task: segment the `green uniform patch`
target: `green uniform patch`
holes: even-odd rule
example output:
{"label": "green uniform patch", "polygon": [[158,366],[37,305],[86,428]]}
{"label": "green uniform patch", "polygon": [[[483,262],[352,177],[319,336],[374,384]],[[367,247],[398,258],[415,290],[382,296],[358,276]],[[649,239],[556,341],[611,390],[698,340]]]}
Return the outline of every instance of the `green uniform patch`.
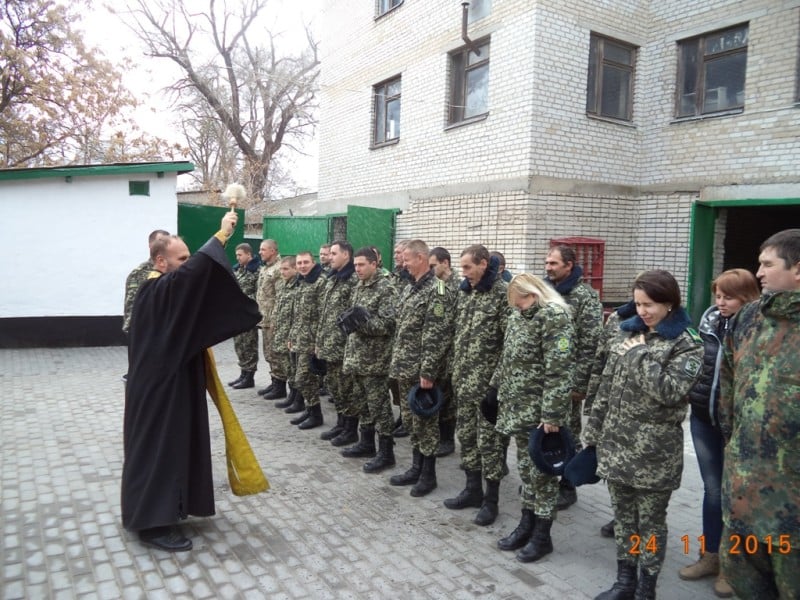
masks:
{"label": "green uniform patch", "polygon": [[444,307],[442,303],[438,302],[434,304],[433,309],[433,314],[437,317],[443,317],[445,313],[444,311]]}
{"label": "green uniform patch", "polygon": [[570,352],[570,342],[569,338],[565,336],[566,337],[560,337],[557,342],[556,346],[558,351],[563,354]]}

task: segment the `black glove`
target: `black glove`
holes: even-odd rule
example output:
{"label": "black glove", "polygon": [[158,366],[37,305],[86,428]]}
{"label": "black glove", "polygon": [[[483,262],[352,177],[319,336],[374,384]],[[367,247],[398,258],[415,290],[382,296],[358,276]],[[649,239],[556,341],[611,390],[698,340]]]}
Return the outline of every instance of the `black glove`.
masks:
{"label": "black glove", "polygon": [[313,374],[319,376],[325,376],[327,372],[327,360],[319,359],[314,353],[309,356],[309,371]]}
{"label": "black glove", "polygon": [[337,319],[336,324],[346,336],[360,329],[371,317],[369,311],[361,306],[354,306],[341,313]]}
{"label": "black glove", "polygon": [[481,401],[480,406],[481,411],[485,419],[493,425],[496,425],[498,410],[498,391],[496,388],[490,387],[485,396]]}

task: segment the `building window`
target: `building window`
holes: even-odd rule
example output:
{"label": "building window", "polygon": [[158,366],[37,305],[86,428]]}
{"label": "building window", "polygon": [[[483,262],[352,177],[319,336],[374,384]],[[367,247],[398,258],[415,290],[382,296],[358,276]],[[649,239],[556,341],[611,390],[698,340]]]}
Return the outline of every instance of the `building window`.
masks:
{"label": "building window", "polygon": [[747,57],[748,25],[745,24],[679,42],[678,94],[676,112],[678,117],[692,116],[744,108],[746,61]]}
{"label": "building window", "polygon": [[627,121],[632,120],[633,86],[635,69],[636,47],[625,43],[603,37],[592,33],[590,39],[590,48],[587,91],[587,113],[600,116]]}
{"label": "building window", "polygon": [[469,2],[468,17],[468,24],[488,16],[491,12],[491,0],[472,0]]}
{"label": "building window", "polygon": [[376,0],[376,16],[380,16],[390,11],[398,6],[402,4],[403,0]]}
{"label": "building window", "polygon": [[453,124],[488,113],[488,94],[490,49],[489,40],[476,41],[477,53],[466,47],[460,49],[450,55],[451,90],[448,123]]}
{"label": "building window", "polygon": [[149,196],[150,194],[149,185],[150,181],[129,181],[129,196]]}
{"label": "building window", "polygon": [[378,145],[393,141],[398,140],[400,135],[401,82],[401,78],[397,77],[374,86],[374,105],[375,125],[373,135],[373,144]]}

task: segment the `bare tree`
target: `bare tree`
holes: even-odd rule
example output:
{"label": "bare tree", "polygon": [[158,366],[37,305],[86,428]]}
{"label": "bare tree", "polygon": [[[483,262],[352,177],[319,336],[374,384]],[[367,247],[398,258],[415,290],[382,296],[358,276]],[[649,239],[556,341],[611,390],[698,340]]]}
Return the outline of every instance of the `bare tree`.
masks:
{"label": "bare tree", "polygon": [[[169,59],[179,66],[184,75],[169,88],[178,96],[180,106],[185,110],[200,96],[210,110],[196,113],[197,120],[188,127],[197,134],[187,139],[195,159],[213,158],[218,162],[200,166],[201,171],[210,177],[227,176],[228,140],[232,141],[238,151],[238,179],[248,188],[250,201],[258,201],[268,197],[271,170],[281,148],[296,148],[297,142],[312,135],[315,124],[316,88],[319,72],[318,45],[307,30],[307,50],[297,56],[278,56],[274,35],[270,31],[254,30],[254,25],[268,0],[239,0],[232,9],[227,1],[208,0],[207,7],[202,13],[190,9],[186,0],[131,0],[129,6],[130,27],[144,43],[149,56]],[[208,146],[211,132],[219,131],[205,122],[212,117],[227,132],[227,140],[218,140],[219,151],[215,152]],[[204,182],[205,189],[220,182]],[[192,9],[200,4],[192,1]]]}

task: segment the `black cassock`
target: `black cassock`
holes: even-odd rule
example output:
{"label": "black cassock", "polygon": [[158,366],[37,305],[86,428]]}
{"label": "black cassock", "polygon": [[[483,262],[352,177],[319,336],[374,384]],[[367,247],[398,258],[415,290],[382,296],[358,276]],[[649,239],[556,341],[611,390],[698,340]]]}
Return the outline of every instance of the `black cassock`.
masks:
{"label": "black cassock", "polygon": [[175,271],[147,281],[140,288],[133,308],[129,344],[129,365],[124,418],[124,459],[121,496],[123,526],[132,531],[175,523],[189,515],[206,516],[215,514],[203,350],[239,333],[252,329],[261,319],[256,302],[244,295],[237,284],[221,243],[214,237]]}

